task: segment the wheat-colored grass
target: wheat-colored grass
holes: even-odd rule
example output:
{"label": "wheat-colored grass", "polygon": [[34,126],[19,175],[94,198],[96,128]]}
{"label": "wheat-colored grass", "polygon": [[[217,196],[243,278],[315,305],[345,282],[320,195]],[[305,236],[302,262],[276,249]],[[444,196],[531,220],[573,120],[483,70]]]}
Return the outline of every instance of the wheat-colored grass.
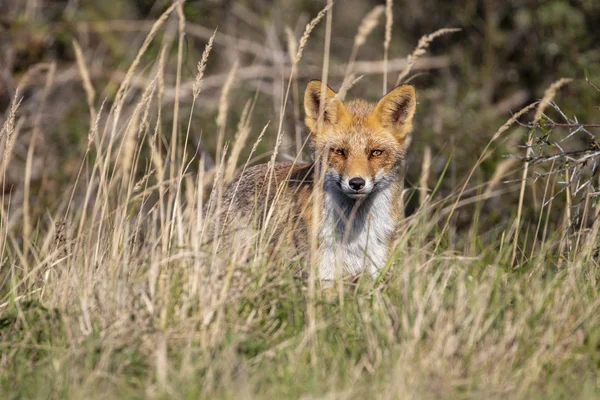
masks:
{"label": "wheat-colored grass", "polygon": [[292,66],[292,70],[290,74],[292,78],[292,95],[294,110],[294,118],[296,122],[295,127],[294,138],[295,150],[301,162],[302,159],[301,155],[302,151],[302,130],[300,121],[302,121],[301,114],[300,88],[299,87],[297,69],[297,64],[294,59],[298,49],[298,44],[293,32],[289,26],[285,28],[287,42],[289,62]]}
{"label": "wheat-colored grass", "polygon": [[349,90],[365,76],[363,75],[357,76],[353,73],[352,73],[343,81],[342,85],[334,97],[335,99],[344,100]]}
{"label": "wheat-colored grass", "polygon": [[441,36],[451,33],[457,32],[461,30],[457,28],[444,28],[436,31],[430,34],[422,36],[413,52],[407,57],[407,64],[403,71],[399,75],[396,81],[396,86],[402,83],[409,74],[414,66],[418,58],[424,55],[429,47],[432,41]]}
{"label": "wheat-colored grass", "polygon": [[[183,64],[183,53],[185,37],[185,16],[183,10],[183,1],[179,0],[174,3],[177,16],[178,28],[177,66],[175,88],[175,97],[173,105],[173,121],[171,126],[170,155],[170,181],[181,180],[181,176],[177,176],[178,171],[180,174],[182,169],[178,168],[179,161],[186,156],[182,153],[178,153],[180,136],[179,121],[181,86],[181,79]],[[169,192],[168,211],[168,215],[171,215],[171,230],[169,237],[174,234],[175,222],[181,207],[180,200],[180,185],[177,185],[177,190]],[[181,230],[181,225],[176,226]],[[179,235],[180,242],[181,244],[181,235]]]}
{"label": "wheat-colored grass", "polygon": [[217,138],[217,147],[216,160],[220,159],[223,143],[225,132],[228,112],[230,104],[229,97],[239,66],[239,62],[236,58],[230,70],[226,81],[223,87],[219,101],[218,112],[216,122],[219,131]]}
{"label": "wheat-colored grass", "polygon": [[4,183],[4,176],[6,172],[6,169],[14,142],[15,137],[16,117],[17,111],[22,101],[22,98],[19,89],[17,89],[8,114],[0,131],[0,144],[4,143],[4,149],[0,149],[3,150],[3,156],[0,162],[0,171],[2,174],[2,180]]}
{"label": "wheat-colored grass", "polygon": [[[511,259],[511,263],[515,262],[517,255],[521,218],[523,209],[523,205],[528,173],[529,163],[525,163],[522,175],[521,187],[519,197],[519,201],[517,210],[517,214],[514,225],[515,234],[513,241],[513,250]],[[570,79],[562,78],[549,86],[546,90],[542,99],[538,104],[533,122],[538,123],[545,108],[554,97],[558,89],[571,81]],[[527,149],[526,154],[526,158],[528,158],[532,155],[533,135],[531,131],[526,144]],[[567,206],[565,212],[565,220],[570,217],[569,211],[570,205],[570,199],[569,190],[567,190]]]}
{"label": "wheat-colored grass", "polygon": [[437,248],[441,242],[443,235],[450,225],[450,221],[460,201],[462,196],[474,173],[479,167],[488,154],[487,152],[491,145],[500,138],[501,135],[505,132],[524,115],[539,103],[535,102],[523,108],[518,112],[516,113],[493,134],[492,137],[483,150],[475,164],[471,169],[462,186],[454,203],[444,226],[442,229],[437,242],[436,247]]}
{"label": "wheat-colored grass", "polygon": [[[432,184],[432,173],[437,174],[438,157],[415,157],[422,166],[420,206],[403,221],[386,276],[374,282],[363,277],[356,282],[336,281],[335,294],[319,288],[316,267],[319,232],[309,232],[312,251],[305,260],[271,252],[266,239],[276,234],[267,225],[251,243],[240,241],[219,251],[223,229],[208,230],[220,211],[236,212],[220,198],[226,180],[241,163],[241,177],[267,142],[273,146],[266,156],[271,166],[276,162],[285,130],[283,120],[255,131],[250,122],[260,121],[257,100],[233,89],[235,76],[245,70],[245,58],[213,94],[206,84],[205,69],[212,43],[233,43],[210,30],[202,37],[207,44],[198,64],[191,45],[189,62],[199,67],[188,75],[191,91],[186,91],[186,52],[180,53],[182,33],[191,31],[178,1],[159,18],[138,51],[117,94],[101,104],[82,139],[80,167],[69,188],[42,211],[32,203],[28,212],[4,185],[0,209],[0,391],[20,398],[371,398],[598,398],[597,349],[600,322],[597,271],[598,222],[572,241],[567,225],[573,217],[562,209],[575,201],[573,190],[554,198],[563,175],[548,175],[532,251],[526,263],[515,257],[518,272],[512,271],[513,238],[501,215],[495,227],[477,224],[477,210],[489,206],[488,199],[501,200],[497,214],[513,214],[519,204],[509,201],[520,186],[502,184],[503,177],[514,166],[512,158],[497,164],[491,180],[468,186],[472,177],[507,131],[536,106],[543,111],[541,102],[524,107],[496,131],[461,186],[448,194]],[[15,143],[32,109],[44,108],[17,93],[0,132],[0,173],[4,176],[8,161],[27,155]],[[336,35],[331,3],[307,27],[300,43],[288,35],[290,62],[300,72],[303,52],[313,48],[312,34],[326,14],[324,70],[343,76],[346,66],[329,55]],[[208,102],[218,114],[218,127],[202,126],[202,137],[190,125],[177,128],[176,146],[169,148],[175,106],[199,116]],[[221,133],[223,140],[214,168],[187,153],[187,141]],[[385,61],[364,68],[357,62],[352,72],[391,70],[405,64]],[[226,128],[234,104],[246,103],[235,133]],[[289,68],[288,92],[283,92],[282,114],[297,77]],[[275,201],[264,210],[268,220],[279,201],[280,188],[273,186]],[[29,214],[29,242],[24,244],[23,213]],[[457,216],[471,227],[467,235],[458,230]],[[249,54],[267,54],[255,41]],[[156,48],[156,59],[140,56]],[[179,93],[177,106],[166,93]],[[90,69],[90,83],[102,92]],[[83,47],[75,62],[92,51]],[[85,87],[84,67],[76,67]],[[33,160],[40,150],[39,143],[30,153]],[[317,175],[316,198],[322,195]],[[560,210],[562,221],[549,217]],[[26,74],[27,81],[44,69]],[[170,164],[171,154],[177,154],[175,167]],[[246,146],[251,147],[248,157],[242,157]],[[186,128],[186,140],[178,136]]]}
{"label": "wheat-colored grass", "polygon": [[518,160],[512,158],[504,160],[498,164],[492,176],[489,181],[485,190],[484,195],[485,196],[492,192],[502,181],[502,180],[513,167],[518,164]]}
{"label": "wheat-colored grass", "polygon": [[207,64],[209,56],[213,46],[214,40],[217,32],[216,29],[209,39],[202,54],[201,60],[199,62],[197,66],[197,72],[193,87],[193,95],[194,101],[198,97],[202,89],[202,85]]}
{"label": "wheat-colored grass", "polygon": [[432,159],[431,148],[430,146],[426,146],[423,153],[423,159],[421,167],[421,176],[419,182],[419,203],[422,207],[425,203],[429,194],[428,182],[431,171],[431,163]]}
{"label": "wheat-colored grass", "polygon": [[45,110],[49,95],[54,82],[56,70],[56,63],[51,63],[46,74],[46,78],[38,112],[34,120],[32,133],[28,148],[25,169],[24,185],[23,204],[23,249],[24,257],[26,258],[29,250],[32,228],[31,223],[30,202],[31,177],[34,154],[41,131],[41,123],[43,114]]}
{"label": "wheat-colored grass", "polygon": [[250,124],[250,118],[249,114],[252,103],[248,100],[243,110],[238,125],[234,143],[230,155],[228,159],[224,178],[226,182],[230,182],[232,179],[236,170],[240,154],[245,146],[251,131],[249,124]]}
{"label": "wheat-colored grass", "polygon": [[306,26],[303,34],[300,39],[295,58],[294,60],[296,64],[300,61],[305,47],[312,32],[322,19],[330,10],[333,6],[333,2],[329,2]]}
{"label": "wheat-colored grass", "polygon": [[354,46],[359,49],[366,41],[368,37],[378,24],[378,20],[385,10],[385,6],[379,5],[373,8],[363,19],[360,24],[356,35],[354,39]]}
{"label": "wheat-colored grass", "polygon": [[382,95],[385,95],[387,92],[388,69],[389,47],[392,39],[393,17],[393,0],[386,0],[385,11],[386,22],[385,27],[384,50],[384,55],[383,84],[383,90]]}
{"label": "wheat-colored grass", "polygon": [[96,119],[95,102],[96,96],[96,92],[93,85],[91,80],[89,71],[87,67],[83,53],[79,44],[76,40],[73,40],[73,46],[75,53],[78,69],[80,73],[82,80],[90,112],[90,117],[92,121]]}
{"label": "wheat-colored grass", "polygon": [[376,27],[381,15],[384,13],[385,7],[380,5],[374,7],[362,20],[355,35],[354,42],[344,76],[342,87],[347,87],[346,90],[353,84],[351,82],[356,78],[353,72],[354,66],[359,49],[363,46],[369,36]]}
{"label": "wheat-colored grass", "polygon": [[123,102],[124,96],[129,88],[129,84],[133,77],[135,72],[141,61],[142,57],[148,49],[154,38],[173,11],[180,5],[180,1],[175,1],[170,7],[166,9],[152,26],[151,30],[146,37],[143,43],[131,65],[128,69],[124,79],[123,80],[115,97],[116,99],[115,104],[116,116],[114,120],[113,133],[116,129],[116,125],[118,121],[119,112]]}
{"label": "wheat-colored grass", "polygon": [[539,122],[542,116],[544,111],[547,106],[552,100],[555,97],[556,93],[559,89],[572,81],[572,79],[568,78],[561,78],[549,86],[544,93],[544,95],[537,108],[533,121],[535,123]]}

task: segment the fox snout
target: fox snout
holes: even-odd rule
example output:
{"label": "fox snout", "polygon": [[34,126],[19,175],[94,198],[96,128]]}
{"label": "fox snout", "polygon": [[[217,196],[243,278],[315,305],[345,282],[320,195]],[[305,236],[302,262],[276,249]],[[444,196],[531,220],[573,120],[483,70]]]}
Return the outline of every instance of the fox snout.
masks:
{"label": "fox snout", "polygon": [[349,185],[353,190],[358,191],[359,191],[364,188],[366,182],[363,178],[359,177],[354,177],[349,180]]}
{"label": "fox snout", "polygon": [[342,190],[344,194],[351,198],[357,199],[365,197],[370,194],[374,187],[374,183],[372,179],[368,177],[356,176],[349,177],[342,177],[340,184]]}

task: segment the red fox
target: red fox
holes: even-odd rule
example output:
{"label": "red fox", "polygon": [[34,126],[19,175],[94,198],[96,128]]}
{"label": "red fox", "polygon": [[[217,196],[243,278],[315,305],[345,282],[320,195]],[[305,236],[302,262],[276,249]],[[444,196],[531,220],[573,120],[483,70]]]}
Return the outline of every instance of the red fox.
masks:
{"label": "red fox", "polygon": [[[347,102],[340,101],[334,91],[317,80],[308,82],[304,98],[305,122],[310,132],[310,141],[314,154],[314,163],[278,163],[271,168],[266,164],[248,168],[226,188],[223,198],[226,211],[220,219],[224,225],[251,226],[257,231],[268,226],[273,228],[269,240],[297,252],[306,251],[314,228],[318,233],[318,272],[320,280],[325,283],[341,276],[356,276],[365,272],[376,278],[385,265],[390,253],[398,223],[403,213],[401,198],[403,187],[405,154],[410,142],[413,116],[416,108],[416,94],[412,85],[397,86],[374,104],[359,99]],[[322,196],[314,196],[314,184],[320,184]],[[313,212],[320,197],[319,212]]]}

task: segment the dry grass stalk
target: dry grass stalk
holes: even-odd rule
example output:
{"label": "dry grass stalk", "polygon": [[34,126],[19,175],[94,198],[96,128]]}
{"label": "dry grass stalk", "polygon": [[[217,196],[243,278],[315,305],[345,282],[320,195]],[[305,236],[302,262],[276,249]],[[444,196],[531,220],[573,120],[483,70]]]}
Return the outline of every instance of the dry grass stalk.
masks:
{"label": "dry grass stalk", "polygon": [[229,108],[229,94],[233,85],[234,80],[237,70],[239,66],[239,61],[235,60],[230,70],[226,81],[223,87],[219,101],[218,112],[216,121],[218,128],[223,128],[226,124],[227,113]]}
{"label": "dry grass stalk", "polygon": [[[214,225],[212,253],[211,266],[220,268],[221,266],[216,262],[217,256],[217,252],[222,235],[220,231],[221,228],[220,223],[220,218],[222,207],[222,199],[224,188],[224,181],[222,178],[226,155],[228,150],[228,145],[226,144],[222,150],[222,155],[216,168],[213,189],[209,198],[209,202],[207,206],[207,210],[212,210],[212,216],[214,220]],[[218,279],[214,272],[211,275],[211,281]],[[200,238],[203,239],[203,233]]]}
{"label": "dry grass stalk", "polygon": [[436,243],[436,249],[438,248],[442,240],[444,234],[447,230],[450,224],[451,219],[463,194],[475,171],[481,164],[487,155],[487,152],[492,143],[500,137],[502,133],[506,131],[511,126],[523,115],[534,107],[536,103],[532,103],[522,109],[513,116],[507,120],[507,122],[500,127],[494,134],[481,153],[478,159],[473,167],[470,171],[452,207],[445,224],[442,230],[438,236],[438,239]]}
{"label": "dry grass stalk", "polygon": [[298,44],[292,29],[286,26],[285,30],[287,39],[288,54],[290,63],[292,66],[290,74],[292,82],[292,93],[295,128],[295,145],[296,155],[300,157],[302,146],[302,131],[301,114],[300,107],[301,109],[300,91],[297,78],[297,65],[295,62],[295,55],[297,52],[297,48]]}
{"label": "dry grass stalk", "polygon": [[10,110],[1,130],[0,131],[0,144],[4,139],[4,150],[2,160],[0,160],[0,177],[4,182],[4,177],[3,177],[5,170],[14,141],[15,123],[17,111],[23,99],[19,88],[17,88]]}
{"label": "dry grass stalk", "polygon": [[[317,263],[318,233],[317,224],[313,224],[309,237],[310,258],[308,280],[308,299],[306,311],[308,323],[307,333],[311,339],[316,332],[317,323],[316,320],[316,295]],[[327,79],[329,71],[329,65],[331,38],[332,14],[330,10],[333,4],[332,0],[328,0],[328,4],[318,17],[320,19],[327,12],[323,66],[321,80],[324,87],[327,83]],[[313,178],[315,182],[312,195],[313,201],[312,219],[316,222],[321,214],[321,208],[322,192],[321,187],[323,180],[323,173]],[[314,368],[317,364],[316,341],[309,339],[311,345],[310,358],[311,364]],[[320,104],[325,105],[325,90],[321,90],[321,95]],[[323,119],[323,110],[320,110],[317,124],[321,124]],[[301,45],[299,49],[299,55],[304,45],[301,40]],[[316,162],[322,162],[325,160],[316,160]],[[308,35],[304,35],[303,39],[308,37]],[[307,25],[307,32],[309,30]]]}
{"label": "dry grass stalk", "polygon": [[[162,14],[153,25],[151,30],[145,38],[132,63],[128,69],[124,79],[118,89],[114,103],[111,109],[112,117],[112,123],[109,140],[107,146],[107,151],[104,157],[98,157],[94,167],[99,166],[99,186],[98,190],[104,193],[110,192],[110,188],[111,180],[109,175],[114,141],[119,130],[121,112],[124,106],[126,96],[129,91],[130,84],[135,72],[147,50],[160,29],[166,21],[175,8],[181,6],[181,1],[176,1]],[[99,219],[98,231],[102,231],[105,221],[104,217],[107,210],[106,204],[101,204],[95,201],[91,215],[92,219]],[[94,262],[97,262],[100,257],[100,242],[95,243]],[[165,217],[163,201],[163,193],[161,188],[161,221],[168,221]],[[169,235],[161,235],[163,242],[163,248],[167,249],[169,242]],[[159,72],[163,70],[164,58],[159,63]],[[160,119],[161,112],[160,102],[158,114]],[[80,224],[80,232],[84,225],[82,221]],[[176,90],[176,98],[178,98],[178,90]],[[159,88],[161,86],[159,77]]]}
{"label": "dry grass stalk", "polygon": [[167,345],[167,337],[163,334],[157,339],[157,345],[155,351],[155,358],[156,378],[158,383],[162,390],[166,390],[168,387],[168,368]]}
{"label": "dry grass stalk", "polygon": [[[598,202],[595,206],[595,214],[598,222],[599,220],[600,222],[600,202]],[[600,175],[599,173],[598,180],[598,184],[600,187]]]}
{"label": "dry grass stalk", "polygon": [[35,84],[34,78],[38,77],[40,73],[42,73],[50,68],[51,63],[44,62],[33,65],[20,77],[18,87],[19,91],[23,93],[24,89]]}
{"label": "dry grass stalk", "polygon": [[96,93],[91,80],[88,68],[87,68],[84,55],[78,42],[74,39],[72,43],[75,53],[78,69],[80,73],[82,80],[84,89],[86,93],[88,105],[90,112],[91,120],[94,121],[95,119],[95,111],[94,104],[96,96]]}
{"label": "dry grass stalk", "polygon": [[[266,195],[265,198],[270,198],[269,196],[272,189],[273,178],[274,174],[274,169],[276,164],[277,156],[283,140],[284,135],[284,131],[280,131],[277,136],[275,145],[270,159],[268,163],[268,169],[269,175]],[[270,203],[265,201],[265,209],[263,214],[264,216],[261,233],[261,242],[265,243],[266,232],[269,227],[269,223],[275,210],[276,210],[277,204],[278,196],[274,196],[274,200]],[[274,190],[278,190],[279,188],[275,186]]]}
{"label": "dry grass stalk", "polygon": [[223,143],[229,105],[229,95],[239,66],[239,62],[236,58],[230,70],[226,81],[221,92],[221,96],[220,96],[216,123],[219,130],[217,139],[216,158],[218,161],[221,157]]}
{"label": "dry grass stalk", "polygon": [[[515,221],[513,225],[514,230],[513,243],[513,248],[510,265],[514,265],[517,255],[518,245],[518,241],[520,230],[520,223],[522,212],[522,207],[524,198],[524,194],[526,185],[526,180],[528,172],[528,164],[525,164],[522,175],[522,180],[520,192],[519,197],[519,205],[517,211],[517,215]],[[527,156],[531,155],[530,154],[530,147],[527,151]],[[530,140],[527,142],[530,143]]]}
{"label": "dry grass stalk", "polygon": [[249,112],[252,101],[248,100],[242,112],[242,114],[238,124],[237,131],[235,138],[235,141],[230,154],[225,171],[224,178],[226,182],[231,181],[235,172],[239,156],[246,143],[250,132],[249,123],[250,123]]}
{"label": "dry grass stalk", "polygon": [[159,30],[167,20],[173,10],[181,4],[178,0],[165,10],[152,26],[137,54],[126,74],[124,79],[121,84],[115,98],[115,110],[117,110],[114,120],[113,133],[116,129],[118,121],[119,112],[123,102],[125,93],[127,92],[130,83],[143,55],[144,55]]}
{"label": "dry grass stalk", "polygon": [[[533,243],[531,248],[530,259],[534,259],[534,252],[535,252],[540,230],[542,223],[542,219],[544,214],[544,210],[547,199],[548,193],[548,189],[550,185],[550,181],[553,174],[549,174],[546,178],[542,200],[542,205],[540,208],[538,220],[535,233],[533,237],[534,239]],[[550,172],[554,171],[555,160],[553,160],[550,168]],[[551,200],[547,210],[549,214],[551,205]],[[542,239],[542,244],[544,241]]]}
{"label": "dry grass stalk", "polygon": [[139,181],[135,183],[132,190],[134,193],[139,192],[148,180],[153,173],[154,175],[154,169],[150,169],[149,172],[144,175]]}
{"label": "dry grass stalk", "polygon": [[[516,218],[514,226],[515,230],[515,234],[513,240],[513,248],[511,260],[511,264],[514,264],[517,254],[520,225],[523,208],[524,194],[527,183],[527,178],[529,166],[529,163],[525,163],[523,171]],[[534,118],[534,123],[538,123],[546,106],[551,102],[559,88],[571,81],[571,79],[566,78],[562,78],[549,86],[546,90],[542,99],[539,103]],[[526,144],[527,148],[526,155],[526,159],[532,156],[533,133],[531,131]],[[567,191],[567,199],[570,200],[569,191]],[[566,213],[569,213],[568,207]]]}
{"label": "dry grass stalk", "polygon": [[572,221],[572,217],[571,212],[573,202],[572,198],[571,181],[571,177],[569,168],[564,169],[566,189],[565,190],[565,200],[566,200],[562,222],[561,231],[560,229],[561,235],[559,249],[559,254],[564,254],[566,248],[569,252],[571,249],[571,240],[569,234],[570,229]]}
{"label": "dry grass stalk", "polygon": [[386,20],[385,30],[384,49],[384,58],[383,65],[384,63],[383,82],[383,94],[387,93],[388,66],[389,48],[392,38],[393,16],[393,0],[386,0],[385,12]]}
{"label": "dry grass stalk", "polygon": [[148,124],[148,118],[150,106],[156,89],[156,78],[151,81],[149,86],[145,90],[140,100],[136,106],[130,119],[124,134],[121,154],[117,156],[121,166],[120,172],[122,175],[123,182],[124,184],[132,171],[134,153],[139,139],[140,134]]}
{"label": "dry grass stalk", "polygon": [[288,53],[289,59],[291,64],[295,63],[296,56],[298,49],[298,44],[293,31],[292,30],[289,26],[286,26],[285,29],[287,43]]}
{"label": "dry grass stalk", "polygon": [[177,66],[175,88],[175,100],[173,106],[173,117],[171,137],[170,148],[171,146],[171,154],[170,165],[171,163],[170,174],[171,180],[174,180],[177,168],[177,160],[181,158],[177,154],[178,145],[177,147],[179,132],[179,119],[181,78],[183,59],[183,50],[185,34],[185,17],[182,6],[182,1],[179,1],[175,4],[177,5],[176,10],[178,18],[178,41]]}
{"label": "dry grass stalk", "polygon": [[156,171],[156,176],[158,181],[162,181],[164,177],[164,165],[160,150],[159,128],[159,124],[156,124],[153,135],[150,138],[148,143],[150,148],[150,158],[153,164]]}
{"label": "dry grass stalk", "polygon": [[432,33],[421,37],[415,50],[408,56],[407,60],[407,64],[405,68],[399,75],[396,82],[396,86],[400,84],[408,75],[412,69],[415,64],[417,59],[426,53],[427,50],[432,41],[437,38],[444,35],[462,30],[458,28],[443,28]]}
{"label": "dry grass stalk", "polygon": [[493,174],[488,183],[483,196],[486,197],[491,193],[502,180],[515,164],[519,161],[513,158],[508,158],[508,159],[501,161],[497,166]]}
{"label": "dry grass stalk", "polygon": [[367,38],[377,25],[379,18],[384,11],[385,7],[380,5],[373,8],[362,20],[354,40],[354,43],[349,60],[347,64],[342,87],[347,86],[351,86],[350,82],[354,79],[353,70],[356,58],[360,47],[365,43]]}
{"label": "dry grass stalk", "polygon": [[364,74],[357,77],[356,77],[354,73],[351,73],[348,77],[348,79],[345,79],[340,88],[338,92],[334,97],[335,99],[344,100],[346,96],[348,91],[359,81],[364,77]]}
{"label": "dry grass stalk", "polygon": [[[332,13],[329,9],[326,14],[326,22],[324,44],[324,50],[323,64],[321,74],[320,106],[319,115],[317,119],[317,131],[320,130],[323,122],[324,110],[324,106],[326,103],[326,89],[328,81],[330,59],[331,37]],[[331,0],[327,0],[329,4],[333,4]],[[348,69],[346,71],[345,77],[348,73]],[[282,125],[280,123],[280,130]]]}
{"label": "dry grass stalk", "polygon": [[[157,182],[163,182],[166,173],[165,162],[162,157],[161,150],[161,142],[162,132],[161,128],[162,112],[162,101],[165,90],[165,73],[166,57],[168,46],[164,43],[160,52],[156,76],[158,81],[157,92],[158,106],[154,132],[149,141],[151,155],[151,159],[154,165],[156,172],[156,178]],[[162,185],[159,185],[159,200],[160,228],[163,232],[166,228],[166,214],[164,197],[166,188]],[[161,244],[164,251],[168,250],[168,236],[165,234],[161,236]]]}
{"label": "dry grass stalk", "polygon": [[179,196],[182,180],[184,173],[184,168],[186,168],[187,151],[187,147],[189,140],[192,123],[192,119],[195,103],[202,89],[207,62],[210,54],[217,31],[215,30],[209,39],[206,45],[197,68],[197,72],[192,91],[193,96],[192,103],[190,110],[184,143],[183,156],[183,161],[181,164],[179,174],[179,181],[177,187],[177,196]]}
{"label": "dry grass stalk", "polygon": [[[95,119],[92,124],[88,136],[87,144],[84,156],[81,163],[71,194],[71,196],[66,209],[64,219],[66,220],[69,214],[78,183],[80,178],[87,158],[91,149],[91,145],[95,140],[99,129],[100,119],[102,115],[106,101],[106,98],[101,104]],[[91,185],[87,187],[84,203],[82,204],[87,205],[92,194]],[[79,232],[83,229],[83,223],[85,220],[85,208],[80,218]],[[97,162],[94,167],[94,172],[97,164]]]}
{"label": "dry grass stalk", "polygon": [[577,252],[580,250],[580,244],[582,236],[584,236],[585,228],[585,224],[587,223],[590,210],[590,190],[587,190],[585,194],[584,207],[583,213],[581,214],[579,228],[578,226],[578,231],[574,248],[574,251]]}
{"label": "dry grass stalk", "polygon": [[362,20],[357,33],[354,40],[354,47],[359,48],[365,43],[367,38],[378,24],[378,20],[385,10],[385,6],[379,5],[373,8]]}
{"label": "dry grass stalk", "polygon": [[40,134],[42,118],[44,114],[50,90],[54,82],[56,67],[56,63],[51,63],[46,75],[46,79],[39,107],[35,115],[32,136],[28,148],[25,170],[23,208],[23,250],[24,256],[26,259],[30,243],[31,226],[30,203],[31,173],[32,169],[33,159],[38,137]]}
{"label": "dry grass stalk", "polygon": [[92,143],[96,140],[97,134],[99,130],[100,118],[102,114],[104,107],[106,103],[106,99],[101,103],[100,108],[95,118],[94,118],[92,126],[90,127],[90,131],[88,135],[88,138],[86,148],[86,155],[90,151]]}
{"label": "dry grass stalk", "polygon": [[422,207],[424,205],[427,199],[429,190],[428,187],[429,176],[431,171],[431,163],[432,155],[430,146],[426,146],[424,150],[423,159],[421,170],[421,175],[419,183],[419,203]]}
{"label": "dry grass stalk", "polygon": [[299,46],[294,60],[294,64],[297,64],[301,59],[304,48],[306,45],[311,33],[318,24],[331,8],[334,4],[330,2],[317,14],[318,15],[306,25],[305,30],[299,42]]}
{"label": "dry grass stalk", "polygon": [[573,80],[569,78],[561,78],[555,82],[550,85],[546,90],[542,99],[539,103],[533,122],[536,123],[542,118],[543,112],[547,106],[553,99],[557,91],[563,86],[571,82]]}
{"label": "dry grass stalk", "polygon": [[518,112],[508,119],[506,123],[501,126],[494,134],[492,137],[491,142],[495,141],[507,130],[522,116],[535,107],[539,102],[534,102],[523,108]]}
{"label": "dry grass stalk", "polygon": [[202,89],[202,85],[205,71],[209,55],[213,46],[214,39],[216,35],[217,30],[215,30],[213,34],[209,39],[202,54],[201,60],[198,64],[196,78],[193,87],[193,99],[196,100]]}

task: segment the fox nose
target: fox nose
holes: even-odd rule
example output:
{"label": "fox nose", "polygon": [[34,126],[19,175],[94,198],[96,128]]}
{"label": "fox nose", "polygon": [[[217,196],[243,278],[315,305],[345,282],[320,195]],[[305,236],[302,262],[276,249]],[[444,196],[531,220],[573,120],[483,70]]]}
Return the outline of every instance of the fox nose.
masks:
{"label": "fox nose", "polygon": [[363,178],[359,177],[355,177],[351,179],[350,178],[349,183],[350,186],[353,190],[358,191],[365,187],[365,181]]}

